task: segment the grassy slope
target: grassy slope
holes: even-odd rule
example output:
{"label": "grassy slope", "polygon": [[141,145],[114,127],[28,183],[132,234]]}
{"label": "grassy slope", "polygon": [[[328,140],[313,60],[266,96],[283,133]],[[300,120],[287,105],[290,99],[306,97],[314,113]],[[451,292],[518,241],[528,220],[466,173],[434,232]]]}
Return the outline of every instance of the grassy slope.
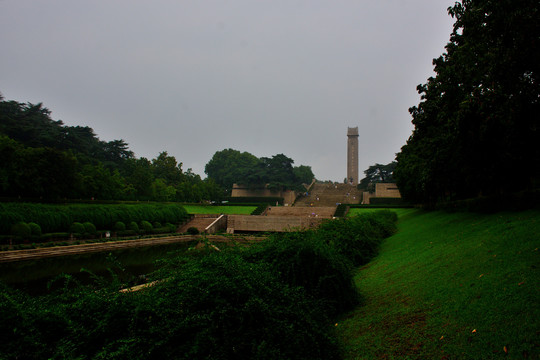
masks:
{"label": "grassy slope", "polygon": [[478,359],[487,358],[538,358],[540,351],[540,293],[539,289],[540,245],[540,211],[486,215],[463,213],[423,212],[418,210],[401,211],[398,233],[385,241],[377,258],[359,272],[356,279],[365,303],[340,321],[337,330],[345,345],[347,359],[394,358]]}
{"label": "grassy slope", "polygon": [[256,206],[216,206],[194,205],[188,204],[183,206],[189,214],[229,214],[248,215],[256,209]]}

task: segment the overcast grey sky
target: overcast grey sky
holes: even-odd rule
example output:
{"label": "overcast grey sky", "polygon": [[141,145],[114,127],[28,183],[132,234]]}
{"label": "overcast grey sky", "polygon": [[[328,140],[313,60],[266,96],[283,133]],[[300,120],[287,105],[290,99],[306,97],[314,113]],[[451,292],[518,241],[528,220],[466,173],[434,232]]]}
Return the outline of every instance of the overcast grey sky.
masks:
{"label": "overcast grey sky", "polygon": [[346,127],[359,126],[359,168],[361,172],[374,163],[390,163],[411,134],[412,126],[408,108],[419,103],[415,87],[433,75],[432,59],[443,53],[454,21],[446,12],[453,0],[327,0],[208,0],[146,1],[138,0],[104,0],[84,1],[62,0],[0,0],[0,91],[6,99],[43,104],[52,111],[52,118],[72,126],[79,125],[92,127],[101,140],[124,139],[137,156],[152,159],[164,150],[203,177],[205,165],[216,151],[231,148],[266,157],[282,153],[295,160],[295,165],[310,165],[317,179],[342,181],[346,175]]}

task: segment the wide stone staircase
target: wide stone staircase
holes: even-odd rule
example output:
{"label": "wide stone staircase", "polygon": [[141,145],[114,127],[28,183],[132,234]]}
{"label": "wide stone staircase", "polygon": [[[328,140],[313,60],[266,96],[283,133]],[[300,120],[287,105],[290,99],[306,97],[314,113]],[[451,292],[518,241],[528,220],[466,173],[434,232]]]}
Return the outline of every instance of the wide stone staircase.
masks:
{"label": "wide stone staircase", "polygon": [[311,189],[307,196],[303,195],[296,200],[294,206],[299,207],[313,206],[318,207],[334,207],[338,204],[357,204],[361,202],[362,193],[355,186],[347,184],[337,184],[315,183]]}
{"label": "wide stone staircase", "polygon": [[332,206],[324,207],[316,206],[302,206],[282,207],[284,206],[276,207],[268,207],[266,211],[262,214],[265,216],[272,216],[291,217],[289,216],[307,217],[332,218],[336,210],[336,205]]}

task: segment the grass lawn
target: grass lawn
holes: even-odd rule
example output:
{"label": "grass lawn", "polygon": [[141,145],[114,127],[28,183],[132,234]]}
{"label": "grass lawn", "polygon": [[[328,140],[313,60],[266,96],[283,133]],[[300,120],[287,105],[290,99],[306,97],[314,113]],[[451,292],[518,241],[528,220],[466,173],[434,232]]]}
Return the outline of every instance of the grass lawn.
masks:
{"label": "grass lawn", "polygon": [[194,205],[183,205],[183,206],[189,214],[226,214],[247,215],[251,214],[252,211],[256,209],[256,206],[216,206]]}
{"label": "grass lawn", "polygon": [[416,210],[418,209],[410,208],[386,208],[388,209],[380,208],[351,208],[347,214],[347,217],[353,216],[368,212],[374,212],[382,210],[389,210],[394,212],[397,213],[398,217],[401,217],[412,212],[418,211]]}
{"label": "grass lawn", "polygon": [[538,359],[540,352],[540,252],[540,210],[515,213],[501,213],[488,215],[464,213],[426,212],[414,209],[396,209],[399,215],[399,231],[383,243],[379,256],[357,273],[356,280],[365,303],[338,321],[337,331],[344,344],[346,359],[403,359],[444,359],[525,358]]}

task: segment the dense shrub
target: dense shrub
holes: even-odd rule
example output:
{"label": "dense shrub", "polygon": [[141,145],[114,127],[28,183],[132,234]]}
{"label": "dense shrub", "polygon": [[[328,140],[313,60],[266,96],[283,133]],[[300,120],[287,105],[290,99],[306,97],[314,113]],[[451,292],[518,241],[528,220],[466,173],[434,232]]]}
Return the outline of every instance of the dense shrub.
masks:
{"label": "dense shrub", "polygon": [[54,233],[45,233],[40,236],[41,241],[49,241],[53,240],[66,239],[70,237],[70,233],[66,232],[58,232]]}
{"label": "dense shrub", "polygon": [[382,210],[363,214],[348,218],[337,219],[332,221],[328,221],[322,224],[316,234],[333,247],[340,253],[349,259],[356,266],[365,264],[373,258],[376,254],[381,241],[385,238],[393,234],[397,229],[396,225],[397,217],[396,213],[386,210]]}
{"label": "dense shrub", "polygon": [[56,293],[34,298],[0,286],[0,330],[7,345],[2,348],[2,356],[9,358],[39,359],[46,358],[96,358],[139,359],[153,358],[204,359],[337,359],[340,355],[332,334],[332,326],[327,314],[337,314],[353,306],[357,297],[351,274],[352,261],[364,261],[374,255],[382,238],[394,232],[396,215],[388,211],[364,214],[348,219],[327,222],[317,231],[277,234],[250,248],[235,248],[216,251],[195,251],[163,261],[164,266],[150,278],[158,281],[155,285],[137,292],[119,292],[120,282],[116,279],[99,282],[91,287],[75,286],[69,276],[63,289]]}
{"label": "dense shrub", "polygon": [[268,204],[264,203],[266,204],[261,204],[257,206],[257,208],[252,211],[251,214],[252,215],[259,215],[263,213],[268,207]]}
{"label": "dense shrub", "polygon": [[30,238],[31,234],[31,228],[27,223],[23,222],[19,222],[12,226],[11,230],[11,234],[18,239],[26,239]]}
{"label": "dense shrub", "polygon": [[191,235],[195,235],[199,234],[199,229],[195,227],[190,227],[187,229],[187,233]]}
{"label": "dense shrub", "polygon": [[146,233],[151,233],[153,229],[153,228],[152,224],[148,221],[143,220],[140,224],[140,229],[144,231]]}
{"label": "dense shrub", "polygon": [[397,205],[403,205],[404,203],[403,199],[401,198],[380,197],[373,197],[369,199],[370,204],[377,205],[392,205],[390,206]]}
{"label": "dense shrub", "polygon": [[30,228],[32,237],[39,237],[42,235],[42,231],[40,226],[37,223],[31,222],[27,224]]}
{"label": "dense shrub", "polygon": [[176,232],[177,228],[174,224],[168,223],[166,225],[167,228],[168,226],[169,232],[173,233]]}
{"label": "dense shrub", "polygon": [[85,228],[83,224],[79,222],[74,222],[70,227],[70,231],[72,234],[81,235],[85,233]]}
{"label": "dense shrub", "polygon": [[163,226],[159,228],[153,228],[152,233],[155,234],[167,234],[171,232],[169,227],[165,226]]}
{"label": "dense shrub", "polygon": [[125,223],[120,221],[117,221],[114,225],[114,231],[119,232],[125,231],[126,229]]}
{"label": "dense shrub", "polygon": [[155,221],[155,222],[152,223],[153,228],[161,228],[162,226],[160,222]]}
{"label": "dense shrub", "polygon": [[93,236],[96,235],[97,231],[96,226],[90,222],[87,222],[83,223],[83,224],[85,232],[86,233]]}
{"label": "dense shrub", "polygon": [[343,217],[345,216],[347,211],[349,207],[348,205],[344,204],[339,204],[336,209],[335,214],[334,212],[334,217]]}
{"label": "dense shrub", "polygon": [[[61,292],[36,299],[8,289],[2,289],[0,300],[1,332],[4,337],[3,355],[7,358],[41,359],[48,358],[181,359],[339,359],[339,353],[331,332],[330,322],[319,305],[304,293],[301,288],[293,288],[283,284],[264,264],[253,264],[245,261],[237,253],[223,252],[196,257],[184,258],[171,264],[160,272],[160,277],[169,279],[140,292],[119,293],[116,283],[99,291],[91,287],[65,286]],[[17,324],[17,331],[13,331],[13,324]]]}
{"label": "dense shrub", "polygon": [[358,303],[358,296],[355,284],[353,282],[352,265],[348,259],[340,254],[313,231],[277,234],[259,244],[252,245],[243,255],[250,261],[256,263],[262,262],[275,271],[282,281],[294,287],[301,286],[311,295],[323,301],[330,313],[335,314],[348,310]]}
{"label": "dense shrub", "polygon": [[127,229],[128,230],[117,231],[116,235],[120,237],[129,237],[138,235],[138,233],[133,230]]}
{"label": "dense shrub", "polygon": [[318,303],[305,296],[302,290],[284,285],[266,265],[247,262],[235,252],[225,251],[207,254],[203,256],[180,260],[172,265],[173,272],[166,271],[161,277],[167,276],[170,280],[163,284],[163,289],[151,289],[166,303],[174,304],[181,303],[182,307],[168,305],[165,318],[179,328],[184,336],[181,343],[173,343],[174,337],[165,335],[161,352],[154,354],[163,359],[173,352],[185,358],[238,359],[327,359],[337,358],[338,353],[329,331],[328,320]]}
{"label": "dense shrub", "polygon": [[131,221],[128,225],[128,229],[133,231],[137,233],[139,232],[139,227],[137,223],[133,221]]}

